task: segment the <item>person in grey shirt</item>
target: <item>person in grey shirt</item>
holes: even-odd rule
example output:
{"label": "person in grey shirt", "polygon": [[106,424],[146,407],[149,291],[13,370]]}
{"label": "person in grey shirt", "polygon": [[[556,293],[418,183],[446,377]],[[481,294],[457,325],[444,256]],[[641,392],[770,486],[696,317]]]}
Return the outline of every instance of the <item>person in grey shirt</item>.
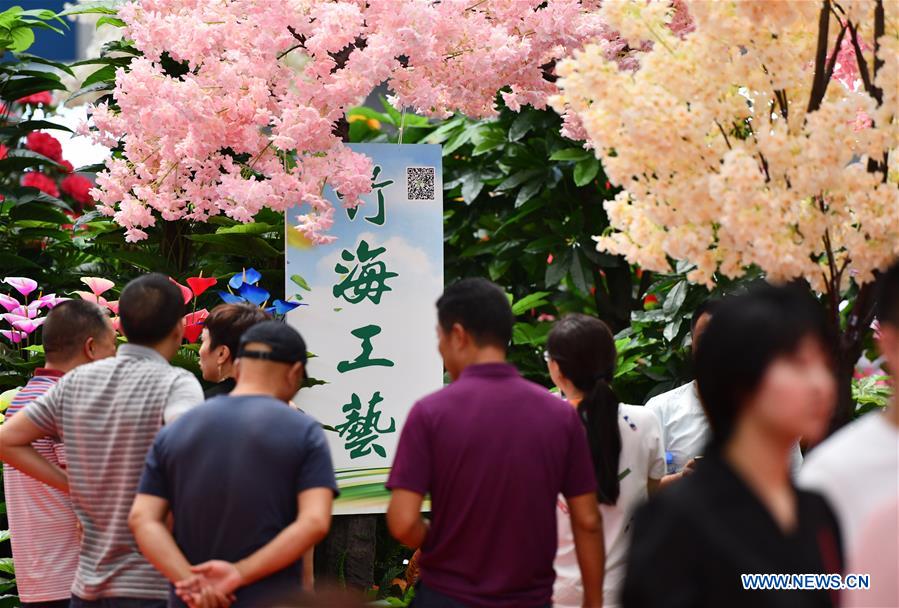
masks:
{"label": "person in grey shirt", "polygon": [[[19,470],[51,486],[70,493],[74,510],[84,532],[72,594],[72,608],[110,606],[136,608],[164,608],[169,593],[166,579],[140,554],[127,523],[148,449],[161,427],[204,400],[200,384],[191,373],[168,364],[181,345],[185,307],[180,289],[162,274],[148,274],[131,281],[122,291],[119,302],[121,328],[129,342],[120,347],[115,357],[80,366],[61,379],[53,388],[0,428],[0,457]],[[67,472],[38,456],[30,443],[45,436],[63,441],[67,454]]]}

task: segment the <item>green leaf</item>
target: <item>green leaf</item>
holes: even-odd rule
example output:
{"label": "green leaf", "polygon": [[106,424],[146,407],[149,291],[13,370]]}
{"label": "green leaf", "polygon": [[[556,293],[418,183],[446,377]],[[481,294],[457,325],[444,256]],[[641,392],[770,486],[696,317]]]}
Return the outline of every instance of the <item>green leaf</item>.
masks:
{"label": "green leaf", "polygon": [[579,250],[574,250],[572,256],[572,262],[570,272],[573,281],[576,288],[583,293],[589,293],[588,276],[588,271],[583,262],[583,257]]}
{"label": "green leaf", "polygon": [[471,204],[477,198],[478,194],[482,191],[484,184],[481,174],[477,171],[472,171],[463,177],[462,188],[462,195],[466,203]]}
{"label": "green leaf", "polygon": [[558,284],[568,273],[572,263],[572,253],[570,249],[566,249],[560,255],[556,256],[552,263],[547,265],[544,280],[546,287],[551,288]]}
{"label": "green leaf", "polygon": [[228,227],[221,227],[216,230],[215,234],[238,234],[259,235],[280,230],[283,230],[283,226],[279,227],[266,223],[258,223],[253,222],[245,224],[239,224]]}
{"label": "green leaf", "polygon": [[90,86],[96,83],[102,82],[106,83],[110,82],[114,82],[117,68],[112,65],[105,65],[88,76],[82,83],[82,89]]}
{"label": "green leaf", "polygon": [[53,206],[33,202],[33,203],[15,206],[10,212],[10,218],[16,221],[32,220],[54,224],[54,225],[69,224],[73,221],[57,208]]}
{"label": "green leaf", "polygon": [[524,109],[514,120],[509,130],[509,140],[513,142],[517,142],[533,128],[541,116],[539,113],[531,110]]}
{"label": "green leaf", "polygon": [[73,132],[70,128],[64,125],[44,120],[26,120],[11,125],[0,128],[0,137],[21,137],[32,131],[43,130],[59,130]]}
{"label": "green leaf", "polygon": [[0,530],[0,543],[2,543],[8,541],[10,537],[10,533],[9,530]]}
{"label": "green leaf", "polygon": [[526,183],[518,192],[514,205],[516,208],[521,206],[533,198],[540,190],[544,183],[543,179],[534,179]]}
{"label": "green leaf", "polygon": [[298,274],[293,274],[289,279],[299,287],[307,291],[312,291],[308,283],[305,278]]}
{"label": "green leaf", "polygon": [[0,571],[9,574],[14,574],[15,570],[12,558],[0,558]]}
{"label": "green leaf", "polygon": [[42,165],[56,167],[61,166],[51,159],[45,156],[31,150],[19,149],[13,149],[8,151],[7,157],[0,161],[0,174],[8,173]]}
{"label": "green leaf", "polygon": [[74,6],[70,9],[59,13],[60,16],[87,14],[116,15],[118,13],[117,8],[118,0],[98,0],[91,2],[85,2]]}
{"label": "green leaf", "polygon": [[103,91],[113,91],[115,86],[113,82],[104,81],[100,82],[96,82],[88,86],[84,86],[70,95],[66,100],[68,102],[83,95]]}
{"label": "green leaf", "polygon": [[532,309],[543,305],[547,303],[546,296],[550,295],[550,292],[541,291],[529,294],[512,304],[512,309],[513,315],[517,316],[525,313]]}
{"label": "green leaf", "polygon": [[591,151],[580,148],[567,148],[555,152],[550,156],[550,160],[557,161],[582,161],[594,156]]}
{"label": "green leaf", "polygon": [[552,327],[552,323],[543,323],[542,322],[533,324],[527,323],[515,323],[513,327],[513,335],[512,342],[516,345],[527,345],[538,346],[544,344],[549,332]]}
{"label": "green leaf", "polygon": [[122,20],[116,17],[108,16],[104,16],[97,20],[96,27],[97,29],[103,25],[110,25],[116,27],[125,27],[127,24]]}
{"label": "green leaf", "polygon": [[501,191],[510,190],[519,186],[526,181],[543,173],[545,169],[539,168],[533,168],[519,171],[511,175],[494,188],[494,191]]}
{"label": "green leaf", "polygon": [[666,325],[663,331],[663,336],[665,340],[669,342],[673,342],[677,336],[681,325],[684,318],[678,318],[666,324]]}
{"label": "green leaf", "polygon": [[21,52],[26,50],[34,43],[35,37],[33,30],[29,27],[16,27],[10,31],[10,43],[9,50],[15,53]]}
{"label": "green leaf", "polygon": [[682,306],[686,298],[688,290],[688,284],[686,280],[681,280],[675,285],[667,295],[663,303],[662,309],[665,314],[669,316],[675,314]]}
{"label": "green leaf", "polygon": [[383,95],[379,95],[380,102],[387,113],[387,121],[394,126],[399,126],[402,116],[400,112],[390,104],[388,100]]}
{"label": "green leaf", "polygon": [[575,185],[579,187],[587,185],[595,178],[598,173],[600,166],[598,159],[591,157],[577,162],[574,169],[574,177]]}

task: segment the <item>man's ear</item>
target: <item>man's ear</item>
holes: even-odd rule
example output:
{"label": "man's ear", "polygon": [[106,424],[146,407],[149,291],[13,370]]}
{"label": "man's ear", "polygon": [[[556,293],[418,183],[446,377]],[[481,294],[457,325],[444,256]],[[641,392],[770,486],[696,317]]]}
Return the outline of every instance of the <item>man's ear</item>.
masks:
{"label": "man's ear", "polygon": [[305,378],[305,365],[301,362],[296,362],[291,366],[290,370],[290,374],[295,383],[298,388],[302,385]]}
{"label": "man's ear", "polygon": [[451,329],[450,336],[451,342],[455,348],[461,350],[468,346],[470,341],[470,337],[468,333],[460,323],[454,323]]}
{"label": "man's ear", "polygon": [[88,361],[92,361],[96,360],[95,345],[95,340],[93,336],[89,336],[85,341],[83,345],[82,350],[84,355]]}

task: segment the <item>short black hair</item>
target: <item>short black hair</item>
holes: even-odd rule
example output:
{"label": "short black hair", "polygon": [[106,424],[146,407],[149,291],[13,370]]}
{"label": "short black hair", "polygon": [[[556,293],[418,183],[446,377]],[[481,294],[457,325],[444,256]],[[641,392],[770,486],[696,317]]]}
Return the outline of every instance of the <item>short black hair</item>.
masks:
{"label": "short black hair", "polygon": [[717,298],[707,298],[699,304],[693,312],[691,319],[691,324],[690,328],[692,333],[701,317],[706,314],[713,316],[720,307],[722,301]]}
{"label": "short black hair", "polygon": [[507,350],[511,340],[514,318],[508,298],[500,287],[485,278],[465,278],[447,287],[437,302],[438,322],[444,331],[449,332],[454,324],[459,323],[474,339],[479,346],[493,345]]}
{"label": "short black hair", "polygon": [[236,304],[221,304],[213,309],[203,323],[208,332],[211,348],[216,348],[223,345],[229,347],[229,358],[233,360],[237,354],[240,338],[246,330],[260,322],[272,319],[270,315],[256,306],[246,303],[238,303]]}
{"label": "short black hair", "polygon": [[48,314],[42,326],[42,344],[47,360],[62,362],[67,361],[77,356],[86,340],[91,337],[96,339],[112,329],[105,311],[95,303],[84,300],[67,300],[56,305]]}
{"label": "short black hair", "polygon": [[129,342],[140,345],[152,346],[160,342],[181,322],[186,311],[182,292],[176,284],[164,275],[159,273],[151,273],[139,277],[128,283],[122,291],[119,300],[119,312],[122,330]]}
{"label": "short black hair", "polygon": [[711,448],[721,448],[732,435],[745,402],[756,392],[768,368],[777,358],[795,353],[805,338],[811,337],[817,340],[826,353],[833,357],[831,336],[822,307],[807,290],[795,285],[780,287],[761,285],[742,295],[731,296],[723,300],[708,324],[699,343],[695,359],[698,391],[712,431]]}
{"label": "short black hair", "polygon": [[897,260],[879,277],[877,291],[876,317],[881,324],[887,324],[899,328],[899,260]]}

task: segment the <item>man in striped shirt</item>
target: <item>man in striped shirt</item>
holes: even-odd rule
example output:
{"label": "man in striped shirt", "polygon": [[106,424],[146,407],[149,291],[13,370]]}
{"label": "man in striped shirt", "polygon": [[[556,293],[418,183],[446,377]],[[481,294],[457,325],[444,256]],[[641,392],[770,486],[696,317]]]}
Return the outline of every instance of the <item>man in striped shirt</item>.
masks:
{"label": "man in striped shirt", "polygon": [[[66,608],[69,604],[72,584],[78,563],[80,536],[77,520],[68,495],[36,480],[9,466],[4,466],[3,477],[18,591],[23,608]],[[45,357],[45,367],[37,369],[31,379],[12,401],[7,413],[11,416],[53,387],[64,374],[83,364],[113,356],[116,348],[115,332],[107,315],[94,303],[81,300],[71,300],[60,303],[49,313],[43,326],[42,334]],[[66,460],[62,443],[49,439],[41,439],[31,444],[36,452],[49,462],[64,468]]]}
{"label": "man in striped shirt", "polygon": [[[203,400],[200,384],[189,372],[168,365],[181,344],[185,306],[179,288],[162,274],[147,274],[127,284],[119,299],[120,326],[129,342],[119,348],[116,357],[79,366],[0,429],[0,457],[33,477],[64,491],[68,490],[84,534],[73,588],[72,607],[163,608],[168,596],[167,580],[140,554],[128,526],[128,516],[149,447],[160,428]],[[31,448],[32,441],[45,437],[62,439],[66,449],[68,473],[44,459]]]}

